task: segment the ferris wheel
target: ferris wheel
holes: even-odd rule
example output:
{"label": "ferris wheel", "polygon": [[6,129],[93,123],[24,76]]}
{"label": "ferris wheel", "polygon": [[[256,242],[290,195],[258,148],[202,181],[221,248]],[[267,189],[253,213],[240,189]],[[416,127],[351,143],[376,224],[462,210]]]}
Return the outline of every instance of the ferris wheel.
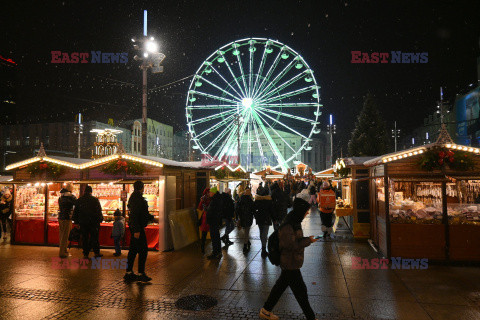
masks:
{"label": "ferris wheel", "polygon": [[186,112],[187,124],[191,139],[194,144],[193,148],[198,150],[208,158],[221,159],[226,156],[240,156],[242,166],[248,168],[269,166],[285,170],[290,167],[293,161],[301,159],[301,151],[311,149],[312,135],[320,132],[318,118],[321,114],[321,109],[319,89],[312,71],[304,59],[293,49],[277,41],[263,38],[248,38],[231,42],[212,53],[199,67],[190,84],[186,104]]}

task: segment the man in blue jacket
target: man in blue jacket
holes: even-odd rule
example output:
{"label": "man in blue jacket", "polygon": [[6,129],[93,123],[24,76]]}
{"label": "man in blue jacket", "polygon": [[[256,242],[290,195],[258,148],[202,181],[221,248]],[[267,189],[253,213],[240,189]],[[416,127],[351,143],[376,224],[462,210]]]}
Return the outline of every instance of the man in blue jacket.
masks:
{"label": "man in blue jacket", "polygon": [[[149,214],[147,202],[143,196],[144,186],[143,182],[137,180],[133,185],[134,191],[130,197],[127,205],[129,209],[129,221],[128,223],[131,234],[126,273],[124,277],[124,281],[135,281],[148,282],[152,279],[145,274],[145,267],[148,251],[148,247],[146,238],[145,229],[149,222],[153,220],[153,215]],[[138,253],[139,257],[138,264],[138,276],[133,271],[134,262]]]}

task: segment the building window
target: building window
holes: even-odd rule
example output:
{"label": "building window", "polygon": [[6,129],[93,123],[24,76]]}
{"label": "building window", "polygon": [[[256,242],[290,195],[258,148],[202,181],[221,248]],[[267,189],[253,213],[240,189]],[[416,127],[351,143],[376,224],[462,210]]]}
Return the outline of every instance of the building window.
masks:
{"label": "building window", "polygon": [[16,139],[15,142],[15,146],[20,146],[20,139]]}
{"label": "building window", "polygon": [[5,143],[6,146],[10,146],[10,138],[6,138]]}
{"label": "building window", "polygon": [[26,137],[24,142],[25,146],[29,146],[30,143],[29,138],[30,137]]}
{"label": "building window", "polygon": [[39,145],[39,137],[36,137],[35,140],[35,145]]}

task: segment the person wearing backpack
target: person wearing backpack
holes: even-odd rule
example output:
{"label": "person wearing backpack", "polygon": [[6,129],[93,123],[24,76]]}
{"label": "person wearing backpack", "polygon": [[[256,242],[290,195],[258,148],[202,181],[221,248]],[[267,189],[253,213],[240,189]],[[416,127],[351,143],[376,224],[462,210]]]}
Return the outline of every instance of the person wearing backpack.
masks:
{"label": "person wearing backpack", "polygon": [[272,215],[274,215],[273,209],[272,198],[268,193],[268,189],[259,187],[257,190],[257,193],[255,197],[254,207],[255,209],[254,214],[256,222],[259,228],[262,247],[261,257],[265,259],[268,255],[267,248],[266,249],[267,244],[268,234],[270,225],[272,225]]}
{"label": "person wearing backpack", "polygon": [[238,209],[239,223],[240,227],[244,229],[244,242],[243,253],[246,254],[250,249],[251,244],[249,238],[250,229],[253,223],[254,211],[254,202],[252,197],[250,188],[246,188],[245,192],[241,196],[238,205]]}
{"label": "person wearing backpack", "polygon": [[[293,209],[287,216],[284,222],[276,232],[278,233],[278,250],[270,250],[270,255],[275,255],[274,252],[278,251],[280,255],[279,263],[282,271],[280,276],[271,291],[268,298],[259,314],[260,318],[273,320],[280,319],[272,311],[275,306],[286,289],[290,287],[303,312],[308,320],[315,320],[315,314],[310,305],[308,298],[307,288],[303,279],[300,269],[303,265],[304,259],[304,248],[317,241],[314,236],[304,237],[301,225],[303,220],[309,212],[310,208],[308,201],[310,197],[308,190],[305,189],[297,195],[293,203]],[[275,235],[275,231],[270,237],[269,242],[269,248],[271,239]]]}

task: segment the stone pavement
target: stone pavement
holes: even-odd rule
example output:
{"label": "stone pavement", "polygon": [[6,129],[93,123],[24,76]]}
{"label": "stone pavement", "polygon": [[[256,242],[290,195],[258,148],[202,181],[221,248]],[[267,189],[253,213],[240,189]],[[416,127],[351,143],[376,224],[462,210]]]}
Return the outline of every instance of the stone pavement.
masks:
{"label": "stone pavement", "polygon": [[[152,284],[126,284],[121,280],[125,270],[77,269],[52,269],[52,257],[57,257],[58,247],[12,246],[0,240],[0,319],[244,319],[258,319],[258,312],[279,274],[279,269],[260,257],[260,243],[258,236],[258,228],[253,228],[252,251],[245,256],[242,252],[242,243],[238,240],[225,252],[221,261],[209,261],[201,255],[198,244],[173,252],[149,252],[146,273],[153,277]],[[304,266],[302,272],[309,291],[310,301],[319,319],[345,320],[394,319],[429,320],[456,319],[480,319],[480,268],[470,267],[431,266],[426,270],[352,270],[352,257],[377,258],[377,254],[364,242],[354,242],[345,231],[339,231],[339,238],[333,241],[319,241],[306,249]],[[204,294],[218,298],[218,305],[206,311],[183,311],[174,306],[177,299],[192,294]],[[288,288],[274,311],[283,319],[305,319],[291,292]],[[318,213],[313,213],[304,223],[305,235],[321,235]],[[103,250],[104,258],[113,258],[113,250]],[[82,258],[81,250],[71,249],[74,258]],[[235,231],[234,237],[242,235],[242,231]]]}

